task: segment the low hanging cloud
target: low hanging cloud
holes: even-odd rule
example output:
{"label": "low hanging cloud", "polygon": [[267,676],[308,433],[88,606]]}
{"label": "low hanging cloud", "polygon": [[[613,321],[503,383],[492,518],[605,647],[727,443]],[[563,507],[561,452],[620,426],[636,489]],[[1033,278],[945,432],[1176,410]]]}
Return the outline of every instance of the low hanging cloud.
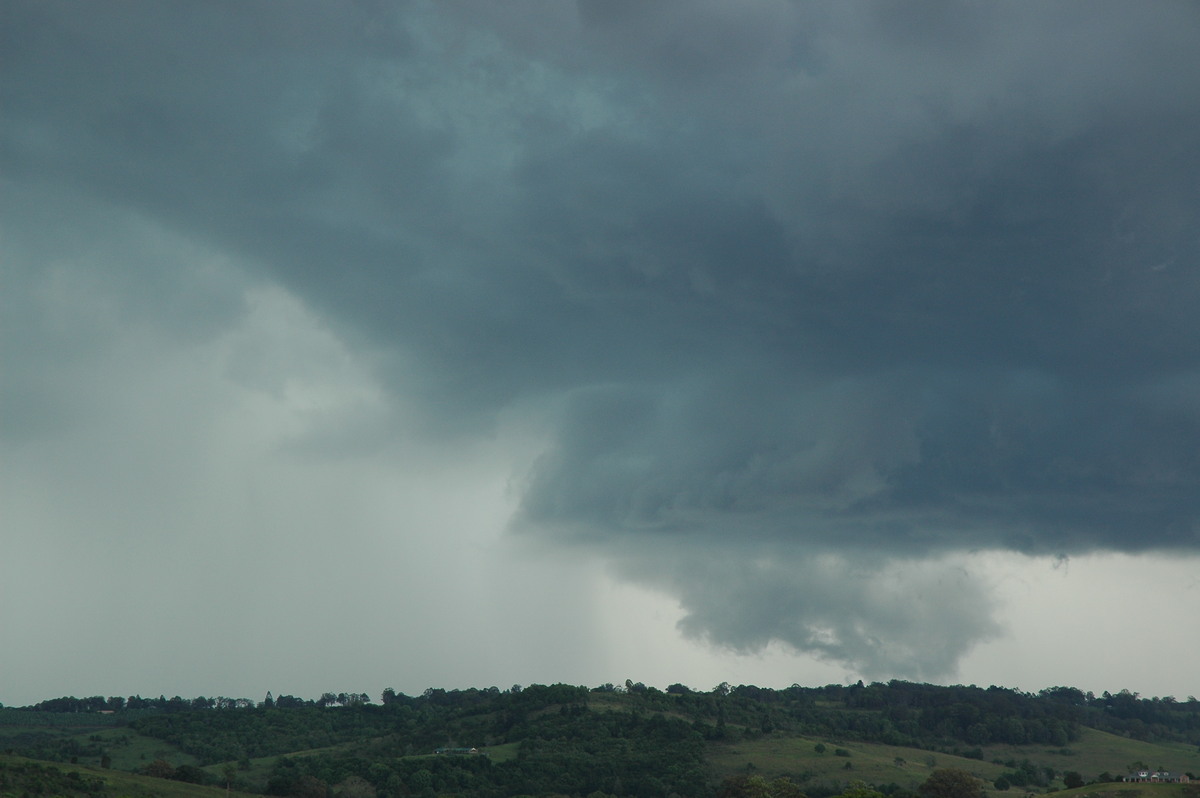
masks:
{"label": "low hanging cloud", "polygon": [[[207,6],[9,3],[3,13],[3,171],[29,265],[13,268],[10,298],[45,284],[36,264],[62,255],[52,209],[80,205],[80,220],[121,212],[218,252],[236,280],[203,282],[212,303],[184,302],[190,335],[227,325],[243,281],[279,283],[373,363],[377,380],[436,440],[489,435],[506,413],[535,417],[548,446],[519,485],[514,534],[611,558],[618,573],[679,597],[685,633],[748,652],[775,640],[870,673],[944,676],[973,644],[996,634],[987,586],[963,573],[959,556],[994,549],[1038,555],[1200,550],[1200,157],[1193,140],[1200,123],[1200,17],[1191,3],[1018,5],[864,3],[803,6],[762,0],[730,14],[721,3],[461,3],[410,10],[377,3]],[[95,278],[139,308],[164,308],[190,294],[193,277],[163,279],[171,265],[135,261]],[[34,375],[54,336],[33,319],[34,343],[5,352],[17,375]],[[12,390],[33,418],[45,386],[32,376]],[[5,441],[36,428],[9,414]],[[181,315],[166,312],[149,324],[177,327]]]}
{"label": "low hanging cloud", "polygon": [[953,673],[959,660],[976,644],[998,637],[1003,631],[992,617],[991,585],[952,559],[925,561],[887,559],[853,552],[826,553],[799,551],[782,544],[718,546],[701,556],[680,547],[631,544],[631,550],[617,560],[617,572],[625,578],[677,596],[686,613],[678,625],[684,635],[745,654],[760,652],[776,640],[823,659],[847,665],[869,679],[901,675],[932,680]]}

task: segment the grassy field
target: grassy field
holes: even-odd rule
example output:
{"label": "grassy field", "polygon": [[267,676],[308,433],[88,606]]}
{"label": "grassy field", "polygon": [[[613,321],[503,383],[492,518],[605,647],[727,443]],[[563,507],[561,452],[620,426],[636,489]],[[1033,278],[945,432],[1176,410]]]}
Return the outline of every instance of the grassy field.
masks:
{"label": "grassy field", "polygon": [[79,723],[71,725],[63,724],[52,726],[22,726],[10,725],[0,726],[0,751],[12,746],[12,742],[22,737],[53,735],[54,739],[78,744],[82,750],[96,751],[92,754],[78,754],[77,763],[99,767],[104,753],[110,757],[110,767],[120,770],[135,770],[156,759],[163,759],[175,766],[196,764],[196,759],[164,741],[139,735],[127,727],[91,726]]}
{"label": "grassy field", "polygon": [[1163,769],[1175,772],[1190,772],[1200,774],[1200,750],[1195,746],[1178,743],[1147,743],[1090,729],[1084,729],[1079,740],[1070,744],[1067,749],[1053,749],[1043,746],[991,746],[984,749],[986,759],[1029,759],[1034,762],[1052,766],[1059,770],[1072,770],[1080,772],[1086,779],[1092,779],[1106,771],[1121,777],[1132,763],[1140,761],[1152,769]]}
{"label": "grassy field", "polygon": [[516,758],[520,743],[508,743],[503,745],[489,746],[485,747],[481,750],[488,755],[492,762],[497,763],[508,761]]}
{"label": "grassy field", "polygon": [[1065,790],[1049,794],[1046,798],[1191,798],[1196,788],[1195,784],[1186,785],[1180,784],[1121,783],[1106,785],[1092,785],[1070,790]]}
{"label": "grassy field", "polygon": [[22,764],[33,763],[50,766],[66,773],[76,772],[103,780],[112,794],[120,798],[262,798],[250,794],[233,791],[227,794],[225,789],[149,777],[113,770],[74,764],[50,763],[14,756],[0,754],[0,764]]}
{"label": "grassy field", "polygon": [[[1012,768],[1009,763],[1027,760],[1040,767],[1052,767],[1056,772],[1077,771],[1088,781],[1106,772],[1118,777],[1124,774],[1132,763],[1139,761],[1154,769],[1200,773],[1200,754],[1194,746],[1170,743],[1162,744],[1145,743],[1088,729],[1068,749],[1040,746],[986,746],[982,761],[919,749],[801,737],[774,736],[730,744],[713,744],[708,758],[718,779],[738,773],[754,772],[769,777],[785,775],[797,780],[844,783],[854,779],[877,785],[893,783],[914,789],[936,768],[955,768],[968,771],[990,783]],[[1017,787],[1007,792],[994,791],[995,795],[1019,796],[1025,792]],[[1175,798],[1174,791],[1153,792],[1163,798]],[[1134,794],[1102,796],[1096,798],[1136,798]],[[1143,785],[1157,790],[1170,785]],[[824,754],[816,751],[817,744],[824,744]],[[1088,793],[1086,789],[1069,793]],[[1132,788],[1142,785],[1120,785]]]}
{"label": "grassy field", "polygon": [[[990,781],[1004,771],[1004,767],[985,762],[916,749],[864,743],[833,742],[816,738],[792,737],[770,737],[741,743],[713,745],[709,759],[717,777],[750,772],[758,773],[767,777],[788,776],[795,780],[844,783],[853,780],[860,780],[870,784],[895,783],[913,789],[926,779],[935,768],[950,767],[966,770]],[[817,744],[823,744],[826,750],[822,754],[816,751]],[[838,756],[839,749],[849,755]]]}
{"label": "grassy field", "polygon": [[[159,739],[139,735],[128,728],[117,728],[98,731],[87,736],[88,741],[99,741],[111,758],[111,768],[122,770],[135,770],[157,759],[162,759],[177,767],[181,765],[197,765],[198,759],[181,751],[169,743]],[[99,765],[99,759],[85,761],[81,758],[80,763]]]}

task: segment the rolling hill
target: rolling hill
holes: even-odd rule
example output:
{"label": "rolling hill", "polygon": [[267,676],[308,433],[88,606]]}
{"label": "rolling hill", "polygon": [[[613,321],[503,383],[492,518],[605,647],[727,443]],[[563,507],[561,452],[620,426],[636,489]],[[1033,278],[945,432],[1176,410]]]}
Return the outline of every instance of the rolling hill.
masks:
{"label": "rolling hill", "polygon": [[997,797],[1063,790],[1068,776],[1088,784],[1065,795],[1110,798],[1180,798],[1189,785],[1128,785],[1112,782],[1134,766],[1200,774],[1200,702],[1106,693],[1098,697],[1069,688],[1051,688],[1032,695],[1001,688],[945,687],[900,682],[783,689],[722,685],[704,693],[674,684],[665,691],[629,682],[623,687],[532,686],[512,689],[429,690],[417,697],[384,691],[382,703],[371,703],[365,694],[327,694],[315,702],[287,696],[256,702],[240,699],[56,699],[22,709],[0,709],[0,751],[6,751],[5,768],[33,766],[27,756],[75,777],[42,775],[42,793],[19,786],[0,790],[4,798],[43,795],[178,798],[201,798],[228,785],[246,793],[301,798],[396,798],[456,795],[483,798],[528,795],[742,798],[748,778],[794,785],[812,798],[837,795],[853,784],[899,798],[911,797],[935,769],[951,768],[972,773]]}

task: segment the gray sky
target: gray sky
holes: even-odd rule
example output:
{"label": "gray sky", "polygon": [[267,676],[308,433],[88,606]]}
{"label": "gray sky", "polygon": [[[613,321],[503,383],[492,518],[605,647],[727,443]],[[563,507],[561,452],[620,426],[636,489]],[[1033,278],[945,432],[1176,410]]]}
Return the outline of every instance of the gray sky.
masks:
{"label": "gray sky", "polygon": [[[747,2],[62,2],[0,2],[0,701],[13,706],[63,694],[249,695],[569,682],[816,684],[863,677],[1193,695],[1200,643],[1200,169],[1200,7],[1193,3]],[[1156,638],[1159,657],[1115,641]]]}

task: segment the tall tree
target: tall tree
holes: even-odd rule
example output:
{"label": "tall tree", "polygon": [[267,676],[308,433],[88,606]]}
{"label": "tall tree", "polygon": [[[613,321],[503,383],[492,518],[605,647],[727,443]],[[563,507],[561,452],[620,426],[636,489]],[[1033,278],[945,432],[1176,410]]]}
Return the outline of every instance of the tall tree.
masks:
{"label": "tall tree", "polygon": [[923,798],[983,798],[982,781],[966,771],[948,768],[935,770],[918,789]]}

